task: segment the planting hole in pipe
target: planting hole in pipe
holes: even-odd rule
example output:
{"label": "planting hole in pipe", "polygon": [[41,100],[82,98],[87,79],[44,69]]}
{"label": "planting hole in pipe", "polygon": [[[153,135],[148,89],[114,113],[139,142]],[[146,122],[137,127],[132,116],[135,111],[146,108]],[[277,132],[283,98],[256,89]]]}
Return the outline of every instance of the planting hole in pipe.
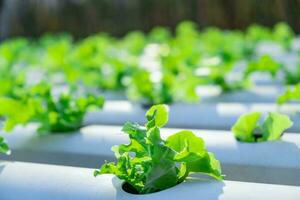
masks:
{"label": "planting hole in pipe", "polygon": [[[122,190],[130,194],[139,195],[143,195],[147,194],[156,193],[161,191],[163,190],[158,190],[147,193],[139,193],[130,183],[126,182],[125,181],[122,185]],[[176,184],[178,185],[182,183],[181,181],[180,183]],[[173,186],[174,187],[177,185]]]}
{"label": "planting hole in pipe", "polygon": [[124,191],[131,194],[139,194],[139,193],[132,185],[127,182],[124,182],[122,185],[122,187],[123,191]]}
{"label": "planting hole in pipe", "polygon": [[247,113],[240,116],[236,123],[232,126],[231,130],[236,138],[238,140],[244,142],[257,142],[270,141],[279,140],[285,130],[291,127],[293,123],[287,115],[282,114],[274,112],[270,112],[261,124],[259,122],[261,118],[261,113],[257,112],[253,112],[251,113]]}

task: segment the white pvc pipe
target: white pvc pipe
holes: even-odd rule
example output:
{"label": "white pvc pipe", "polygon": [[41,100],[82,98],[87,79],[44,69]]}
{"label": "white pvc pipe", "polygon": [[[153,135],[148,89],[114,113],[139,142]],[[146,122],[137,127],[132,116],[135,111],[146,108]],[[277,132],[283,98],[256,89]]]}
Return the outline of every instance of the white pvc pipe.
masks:
{"label": "white pvc pipe", "polygon": [[211,200],[236,200],[244,199],[251,200],[264,200],[268,199],[277,200],[298,200],[300,195],[300,187],[240,182],[228,181],[220,182],[213,180],[200,180],[197,178],[189,178],[187,181],[176,186],[160,192],[143,195],[135,195],[125,192],[122,188],[123,181],[112,175],[102,175],[96,178],[93,177],[93,170],[89,169],[48,165],[26,163],[14,162],[0,162],[0,198],[4,200],[22,200],[26,199],[51,200],[138,200],[153,200],[170,199],[179,200],[183,199],[196,200],[200,199]]}
{"label": "white pvc pipe", "polygon": [[280,94],[282,94],[285,90],[283,86],[273,85],[263,85],[261,86],[252,86],[250,89],[230,92],[226,92],[222,93],[221,89],[216,86],[201,86],[197,87],[197,93],[200,97],[200,103],[217,103],[228,102],[232,103],[236,102],[243,103],[276,103],[276,100]]}
{"label": "white pvc pipe", "polygon": [[176,186],[160,192],[150,194],[142,195],[135,195],[129,194],[122,189],[123,182],[118,179],[114,176],[110,175],[103,175],[98,178],[103,182],[103,187],[105,191],[111,191],[109,192],[103,192],[104,199],[109,200],[132,200],[136,199],[143,200],[150,200],[171,199],[178,200],[182,199],[195,200],[203,199],[212,200],[238,200],[242,199],[253,200],[264,200],[268,199],[277,200],[283,200],[287,198],[292,200],[295,199],[295,200],[299,198],[300,187],[265,184],[228,181],[221,182],[210,180],[188,179],[187,181]]}
{"label": "white pvc pipe", "polygon": [[[256,111],[264,113],[278,111],[291,115],[291,119],[295,122],[300,121],[300,114],[296,114],[300,112],[300,104],[290,104],[279,107],[275,104],[271,103],[215,103],[186,104],[182,103],[178,103],[170,105],[169,121],[167,125],[169,127],[212,129],[225,130],[229,130],[239,117],[244,113]],[[129,101],[107,101],[103,110],[88,113],[85,119],[85,124],[98,124],[121,125],[127,121],[133,121],[141,124],[145,123],[145,114],[147,110],[146,108],[142,108],[139,104],[130,103]],[[290,130],[294,132],[300,132],[300,123],[294,123],[293,127]]]}
{"label": "white pvc pipe", "polygon": [[[281,141],[257,143],[245,143],[237,142],[231,133],[226,131],[193,130],[195,134],[203,138],[209,151],[213,152],[222,164],[224,173],[229,180],[251,181],[269,183],[300,185],[300,134],[284,134]],[[30,126],[26,129],[19,127],[14,133],[5,136],[12,149],[12,153],[10,156],[0,155],[0,159],[10,159],[15,160],[77,166],[95,168],[100,166],[105,160],[114,161],[114,153],[110,150],[113,145],[129,142],[127,135],[121,132],[121,127],[117,126],[88,126],[80,130],[80,133],[70,134],[62,134],[38,136]],[[162,129],[162,137],[165,138],[169,135],[177,132],[179,129]]]}
{"label": "white pvc pipe", "polygon": [[[203,85],[197,87],[196,91],[200,98],[201,103],[210,103],[215,102],[213,103],[228,102],[246,102],[250,103],[256,102],[275,103],[278,96],[284,92],[285,88],[280,85],[265,85],[255,86],[255,85],[248,89],[235,91],[231,92],[222,92],[221,88],[217,86],[209,85]],[[103,95],[107,101],[122,100],[128,100],[125,94],[121,92],[117,91],[118,92],[110,91],[105,91],[100,93],[100,95]],[[258,75],[256,74],[254,78]]]}

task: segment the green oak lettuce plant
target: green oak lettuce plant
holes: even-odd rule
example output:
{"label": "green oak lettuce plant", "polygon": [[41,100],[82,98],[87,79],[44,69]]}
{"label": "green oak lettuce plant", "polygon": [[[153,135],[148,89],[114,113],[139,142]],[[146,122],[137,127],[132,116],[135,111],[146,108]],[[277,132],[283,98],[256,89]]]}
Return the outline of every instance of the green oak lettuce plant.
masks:
{"label": "green oak lettuce plant", "polygon": [[[176,37],[163,46],[161,56],[161,62],[164,70],[167,70],[175,74],[182,74],[182,71],[191,70],[194,72],[189,76],[192,78],[198,77],[198,84],[211,84],[220,86],[224,92],[241,89],[245,86],[244,82],[239,82],[230,83],[224,78],[224,74],[229,73],[232,69],[232,67],[235,63],[243,58],[248,57],[250,53],[249,53],[247,45],[244,41],[244,34],[238,31],[222,31],[216,28],[209,28],[201,32],[198,31],[196,25],[190,22],[183,22],[176,28]],[[208,69],[210,72],[208,76],[199,75],[198,71],[202,71]],[[208,60],[217,60],[220,62],[213,64],[208,64]]]}
{"label": "green oak lettuce plant", "polygon": [[275,78],[277,74],[282,67],[282,64],[281,64],[273,59],[271,56],[264,54],[266,55],[261,56],[258,60],[250,60],[244,72],[244,77],[246,78],[250,76],[252,74],[256,72],[262,72],[269,73],[273,79],[274,78]]}
{"label": "green oak lettuce plant", "polygon": [[25,80],[24,74],[21,72],[24,72],[23,65],[21,68],[21,58],[20,58],[23,51],[27,48],[28,42],[25,38],[15,38],[17,39],[12,39],[4,41],[0,46],[0,84],[1,82],[0,91],[0,97],[3,96],[10,96],[14,95],[15,90],[22,87],[24,83],[24,78]]}
{"label": "green oak lettuce plant", "polygon": [[20,98],[8,98],[6,97],[0,98],[0,115],[4,115],[6,119],[4,125],[5,131],[12,131],[17,124],[25,125],[31,122],[38,124],[38,133],[43,133],[68,132],[78,130],[82,125],[83,119],[89,108],[94,107],[102,108],[104,101],[103,97],[89,94],[84,96],[76,96],[72,90],[72,89],[68,92],[57,95],[52,94],[51,86],[45,83],[41,83],[32,87],[23,93]]}
{"label": "green oak lettuce plant", "polygon": [[171,30],[165,27],[154,27],[149,33],[147,36],[147,39],[148,43],[154,43],[163,44],[168,42],[172,37],[172,35]]}
{"label": "green oak lettuce plant", "polygon": [[160,129],[168,122],[168,108],[164,105],[154,105],[146,112],[147,123],[143,126],[127,121],[123,127],[122,131],[130,137],[130,144],[123,144],[111,147],[117,159],[117,163],[111,162],[106,162],[100,169],[95,171],[93,175],[97,176],[103,174],[113,174],[125,181],[126,184],[123,187],[127,186],[132,189],[131,192],[142,194],[160,191],[171,187],[184,181],[190,173],[202,173],[213,177],[218,180],[222,180],[221,169],[219,161],[215,159],[214,155],[206,150],[204,140],[196,136],[193,132],[186,130],[178,132],[170,136],[165,140],[161,138]]}
{"label": "green oak lettuce plant", "polygon": [[1,43],[0,48],[0,61],[1,67],[6,65],[11,67],[12,66],[17,63],[20,62],[20,57],[22,56],[22,52],[27,49],[28,49],[29,42],[26,38],[22,38],[21,37],[17,38],[11,39],[5,41]]}
{"label": "green oak lettuce plant", "polygon": [[228,30],[223,31],[217,28],[208,28],[199,34],[201,40],[200,44],[202,49],[202,54],[211,57],[216,57],[214,56],[220,57],[222,61],[226,63],[235,62],[239,60],[247,58],[253,54],[252,50],[249,45],[245,39],[245,35],[242,32],[234,30],[235,31],[226,31]]}
{"label": "green oak lettuce plant", "polygon": [[278,22],[271,30],[270,28],[255,24],[249,26],[246,32],[246,36],[247,40],[248,41],[253,44],[254,48],[259,42],[266,41],[273,41],[279,44],[283,47],[288,50],[291,46],[293,40],[295,36],[295,34],[291,28],[288,24],[283,22]]}
{"label": "green oak lettuce plant", "polygon": [[143,69],[139,69],[134,72],[132,76],[129,80],[127,88],[127,95],[129,99],[135,101],[139,101],[142,105],[165,104],[170,104],[176,102],[195,102],[199,100],[196,92],[196,88],[198,84],[198,78],[192,75],[190,70],[182,70],[181,73],[176,75],[167,70],[159,74],[156,74]]}
{"label": "green oak lettuce plant", "polygon": [[124,47],[119,47],[119,41],[105,34],[98,34],[77,42],[64,58],[64,63],[61,68],[61,70],[67,82],[72,83],[78,83],[89,87],[93,87],[102,90],[120,91],[124,90],[124,81],[125,77],[130,76],[135,69],[139,59],[138,56],[132,53]]}
{"label": "green oak lettuce plant", "polygon": [[232,76],[231,72],[232,74],[233,62],[232,64],[218,63],[220,64],[209,66],[208,68],[209,74],[204,77],[203,78],[205,84],[214,85],[215,85],[219,86],[222,90],[222,92],[231,92],[248,88],[251,85],[249,79],[234,80],[230,80],[230,75]]}
{"label": "green oak lettuce plant", "polygon": [[5,96],[15,96],[17,91],[23,88],[24,84],[24,76],[21,74],[18,75],[4,69],[0,69],[0,80],[1,84],[0,89],[0,97]]}
{"label": "green oak lettuce plant", "polygon": [[273,30],[272,39],[282,45],[285,49],[289,50],[291,47],[293,41],[295,37],[295,34],[291,27],[286,23],[282,22],[280,22],[275,25]]}
{"label": "green oak lettuce plant", "polygon": [[42,66],[51,72],[55,72],[60,71],[65,67],[66,63],[66,59],[68,55],[72,49],[73,46],[72,39],[71,35],[68,34],[52,35],[47,34],[40,38],[39,43],[41,47],[41,55],[40,55],[42,59],[41,62]]}
{"label": "green oak lettuce plant", "polygon": [[254,25],[249,26],[246,31],[246,40],[256,45],[259,42],[269,40],[272,38],[272,30],[271,32],[270,28],[262,26],[257,24],[252,24]]}
{"label": "green oak lettuce plant", "polygon": [[143,32],[139,31],[133,31],[129,33],[126,36],[119,40],[117,46],[125,50],[130,54],[135,55],[139,55],[142,53],[145,46],[147,42],[146,37]]}
{"label": "green oak lettuce plant", "polygon": [[201,41],[199,40],[197,27],[194,23],[186,21],[179,24],[176,28],[176,36],[171,39],[166,43],[162,47],[160,54],[163,67],[174,72],[178,70],[183,67],[193,68],[197,67],[197,64],[202,55],[200,47]]}
{"label": "green oak lettuce plant", "polygon": [[231,130],[237,140],[244,142],[257,142],[270,141],[279,140],[285,130],[291,127],[293,123],[288,116],[281,114],[273,112],[269,113],[268,115],[262,123],[258,123],[261,118],[261,113],[257,112],[251,112],[253,113],[248,113],[241,116],[234,125]]}
{"label": "green oak lettuce plant", "polygon": [[164,76],[161,80],[155,81],[151,79],[151,73],[146,70],[142,69],[140,69],[133,73],[132,77],[130,79],[128,84],[126,93],[129,99],[133,101],[138,101],[142,104],[144,105],[155,104],[164,103],[168,104],[173,102],[172,94],[170,92],[169,88],[170,88],[167,81],[167,75],[164,75]]}

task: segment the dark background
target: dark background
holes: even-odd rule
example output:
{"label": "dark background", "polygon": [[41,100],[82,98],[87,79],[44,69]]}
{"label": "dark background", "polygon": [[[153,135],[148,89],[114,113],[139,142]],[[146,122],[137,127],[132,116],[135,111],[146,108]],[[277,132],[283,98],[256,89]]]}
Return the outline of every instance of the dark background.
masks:
{"label": "dark background", "polygon": [[271,26],[280,21],[284,21],[291,25],[296,32],[300,33],[300,0],[0,0],[0,37],[3,39],[14,36],[26,36],[35,37],[47,32],[69,32],[77,38],[86,36],[100,31],[104,31],[116,36],[121,36],[132,30],[138,30],[149,31],[152,27],[160,25],[174,28],[181,20],[191,20],[197,22],[199,27],[216,26],[223,28],[236,29],[244,29],[249,25],[253,23],[257,23],[268,26]]}

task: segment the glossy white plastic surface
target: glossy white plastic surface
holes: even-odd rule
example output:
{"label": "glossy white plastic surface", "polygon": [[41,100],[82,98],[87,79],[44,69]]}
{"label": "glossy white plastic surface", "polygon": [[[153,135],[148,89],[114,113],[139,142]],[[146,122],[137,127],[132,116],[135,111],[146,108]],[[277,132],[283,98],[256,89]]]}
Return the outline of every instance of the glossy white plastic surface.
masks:
{"label": "glossy white plastic surface", "polygon": [[[195,134],[203,138],[209,151],[213,152],[222,164],[224,172],[229,180],[249,181],[258,182],[283,184],[300,185],[300,134],[284,134],[282,141],[255,143],[244,143],[236,141],[232,134],[228,131],[193,130]],[[105,160],[114,161],[114,153],[110,150],[113,145],[124,143],[128,143],[128,138],[126,134],[122,133],[120,126],[102,126],[89,126],[81,129],[80,132],[72,134],[59,134],[39,136],[34,132],[33,127],[24,128],[20,127],[13,133],[5,136],[12,149],[12,153],[10,156],[0,155],[0,159],[6,159],[44,163],[86,167],[95,168],[100,166]],[[164,138],[171,134],[176,133],[180,129],[162,129],[161,133]]]}
{"label": "glossy white plastic surface", "polygon": [[59,166],[27,163],[15,162],[0,162],[0,200],[22,200],[26,199],[35,200],[133,200],[156,200],[167,199],[180,200],[184,199],[195,200],[203,199],[208,200],[238,200],[242,199],[253,200],[264,200],[268,199],[277,200],[298,200],[300,195],[300,187],[253,183],[228,181],[220,182],[213,180],[200,180],[197,178],[189,178],[187,181],[176,186],[160,192],[143,195],[135,195],[125,192],[122,188],[123,182],[113,175],[102,175],[96,178],[93,177],[93,170],[89,169]]}
{"label": "glossy white plastic surface", "polygon": [[[180,103],[169,105],[170,110],[169,121],[167,125],[168,127],[183,128],[194,128],[220,130],[229,130],[236,121],[242,114],[255,111],[265,113],[277,111],[291,115],[291,119],[296,122],[300,120],[300,109],[300,104],[290,104],[279,107],[273,103],[215,103],[213,102],[209,103],[201,102],[198,104],[188,104]],[[128,121],[136,122],[141,124],[145,123],[145,114],[147,109],[138,104],[131,103],[128,101],[107,101],[103,110],[88,113],[85,119],[85,124],[98,124],[121,125]],[[300,132],[300,123],[294,123],[294,124],[290,131],[296,132]]]}

